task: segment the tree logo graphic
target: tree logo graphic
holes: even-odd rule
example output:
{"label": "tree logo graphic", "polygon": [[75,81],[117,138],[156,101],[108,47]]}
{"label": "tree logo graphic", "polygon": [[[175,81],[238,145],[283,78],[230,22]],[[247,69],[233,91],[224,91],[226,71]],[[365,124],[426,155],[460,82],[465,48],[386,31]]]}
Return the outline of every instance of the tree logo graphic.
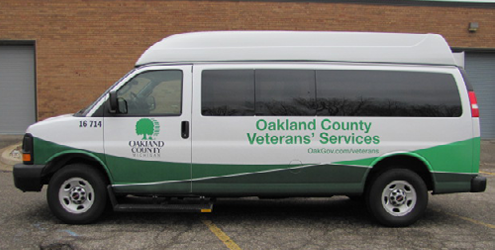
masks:
{"label": "tree logo graphic", "polygon": [[158,135],[160,131],[160,126],[159,122],[155,119],[151,118],[143,118],[139,120],[138,120],[136,124],[136,133],[137,135],[141,135],[143,136],[142,140],[155,140]]}

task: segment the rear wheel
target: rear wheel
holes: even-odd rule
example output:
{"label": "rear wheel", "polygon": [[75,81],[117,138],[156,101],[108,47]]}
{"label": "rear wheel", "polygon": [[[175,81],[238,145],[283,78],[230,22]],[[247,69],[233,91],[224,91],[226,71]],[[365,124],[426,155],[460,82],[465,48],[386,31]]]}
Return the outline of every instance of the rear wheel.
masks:
{"label": "rear wheel", "polygon": [[55,216],[66,223],[75,224],[84,224],[93,222],[104,212],[107,201],[106,182],[99,170],[89,165],[83,164],[73,164],[65,167],[56,172],[50,181],[47,192],[48,205]]}
{"label": "rear wheel", "polygon": [[423,214],[426,209],[428,201],[428,194],[426,185],[421,177],[413,171],[406,169],[391,169],[377,176],[372,182],[368,190],[366,198],[367,207],[373,216],[383,225],[395,227],[401,227],[410,225],[417,221]]}

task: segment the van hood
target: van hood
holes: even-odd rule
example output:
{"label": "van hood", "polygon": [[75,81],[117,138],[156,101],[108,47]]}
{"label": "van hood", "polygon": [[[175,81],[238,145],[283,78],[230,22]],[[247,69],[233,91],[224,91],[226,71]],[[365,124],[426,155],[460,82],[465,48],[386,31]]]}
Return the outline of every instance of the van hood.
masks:
{"label": "van hood", "polygon": [[38,132],[40,129],[45,130],[49,129],[49,127],[62,122],[73,120],[75,119],[73,115],[74,114],[63,114],[65,115],[54,116],[56,117],[51,117],[35,123],[29,126],[26,132],[26,133],[30,133],[32,134]]}
{"label": "van hood", "polygon": [[39,122],[41,122],[56,120],[63,118],[70,117],[71,117],[74,115],[72,114],[65,114],[57,116],[53,117],[50,117],[45,119]]}

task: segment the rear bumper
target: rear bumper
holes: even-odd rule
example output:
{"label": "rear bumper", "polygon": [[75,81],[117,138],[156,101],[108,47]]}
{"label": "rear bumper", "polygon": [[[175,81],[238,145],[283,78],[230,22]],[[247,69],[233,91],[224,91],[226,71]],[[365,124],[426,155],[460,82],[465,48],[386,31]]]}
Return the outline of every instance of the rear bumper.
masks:
{"label": "rear bumper", "polygon": [[14,183],[17,188],[25,192],[28,191],[41,191],[43,185],[42,182],[42,172],[45,166],[46,165],[27,165],[20,163],[22,164],[16,164],[13,169],[13,173]]}
{"label": "rear bumper", "polygon": [[483,192],[486,190],[487,182],[487,178],[479,175],[474,177],[471,180],[471,192]]}

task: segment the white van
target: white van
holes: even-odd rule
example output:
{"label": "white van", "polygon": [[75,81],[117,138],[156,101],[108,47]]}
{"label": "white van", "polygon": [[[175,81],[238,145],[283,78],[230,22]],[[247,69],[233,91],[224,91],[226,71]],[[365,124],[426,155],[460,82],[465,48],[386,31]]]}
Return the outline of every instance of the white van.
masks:
{"label": "white van", "polygon": [[479,114],[475,94],[457,65],[447,43],[440,35],[330,32],[236,31],[187,33],[168,37],[150,47],[138,60],[135,68],[115,84],[91,105],[75,114],[46,119],[29,127],[23,141],[23,164],[16,165],[13,173],[16,187],[24,191],[40,191],[43,185],[48,184],[47,197],[50,208],[59,219],[67,223],[89,223],[97,220],[109,202],[115,211],[187,211],[210,212],[216,197],[325,197],[343,195],[363,200],[370,212],[380,223],[390,226],[406,226],[415,222],[427,208],[428,193],[481,192],[486,189],[486,178],[478,175],[480,146]]}

